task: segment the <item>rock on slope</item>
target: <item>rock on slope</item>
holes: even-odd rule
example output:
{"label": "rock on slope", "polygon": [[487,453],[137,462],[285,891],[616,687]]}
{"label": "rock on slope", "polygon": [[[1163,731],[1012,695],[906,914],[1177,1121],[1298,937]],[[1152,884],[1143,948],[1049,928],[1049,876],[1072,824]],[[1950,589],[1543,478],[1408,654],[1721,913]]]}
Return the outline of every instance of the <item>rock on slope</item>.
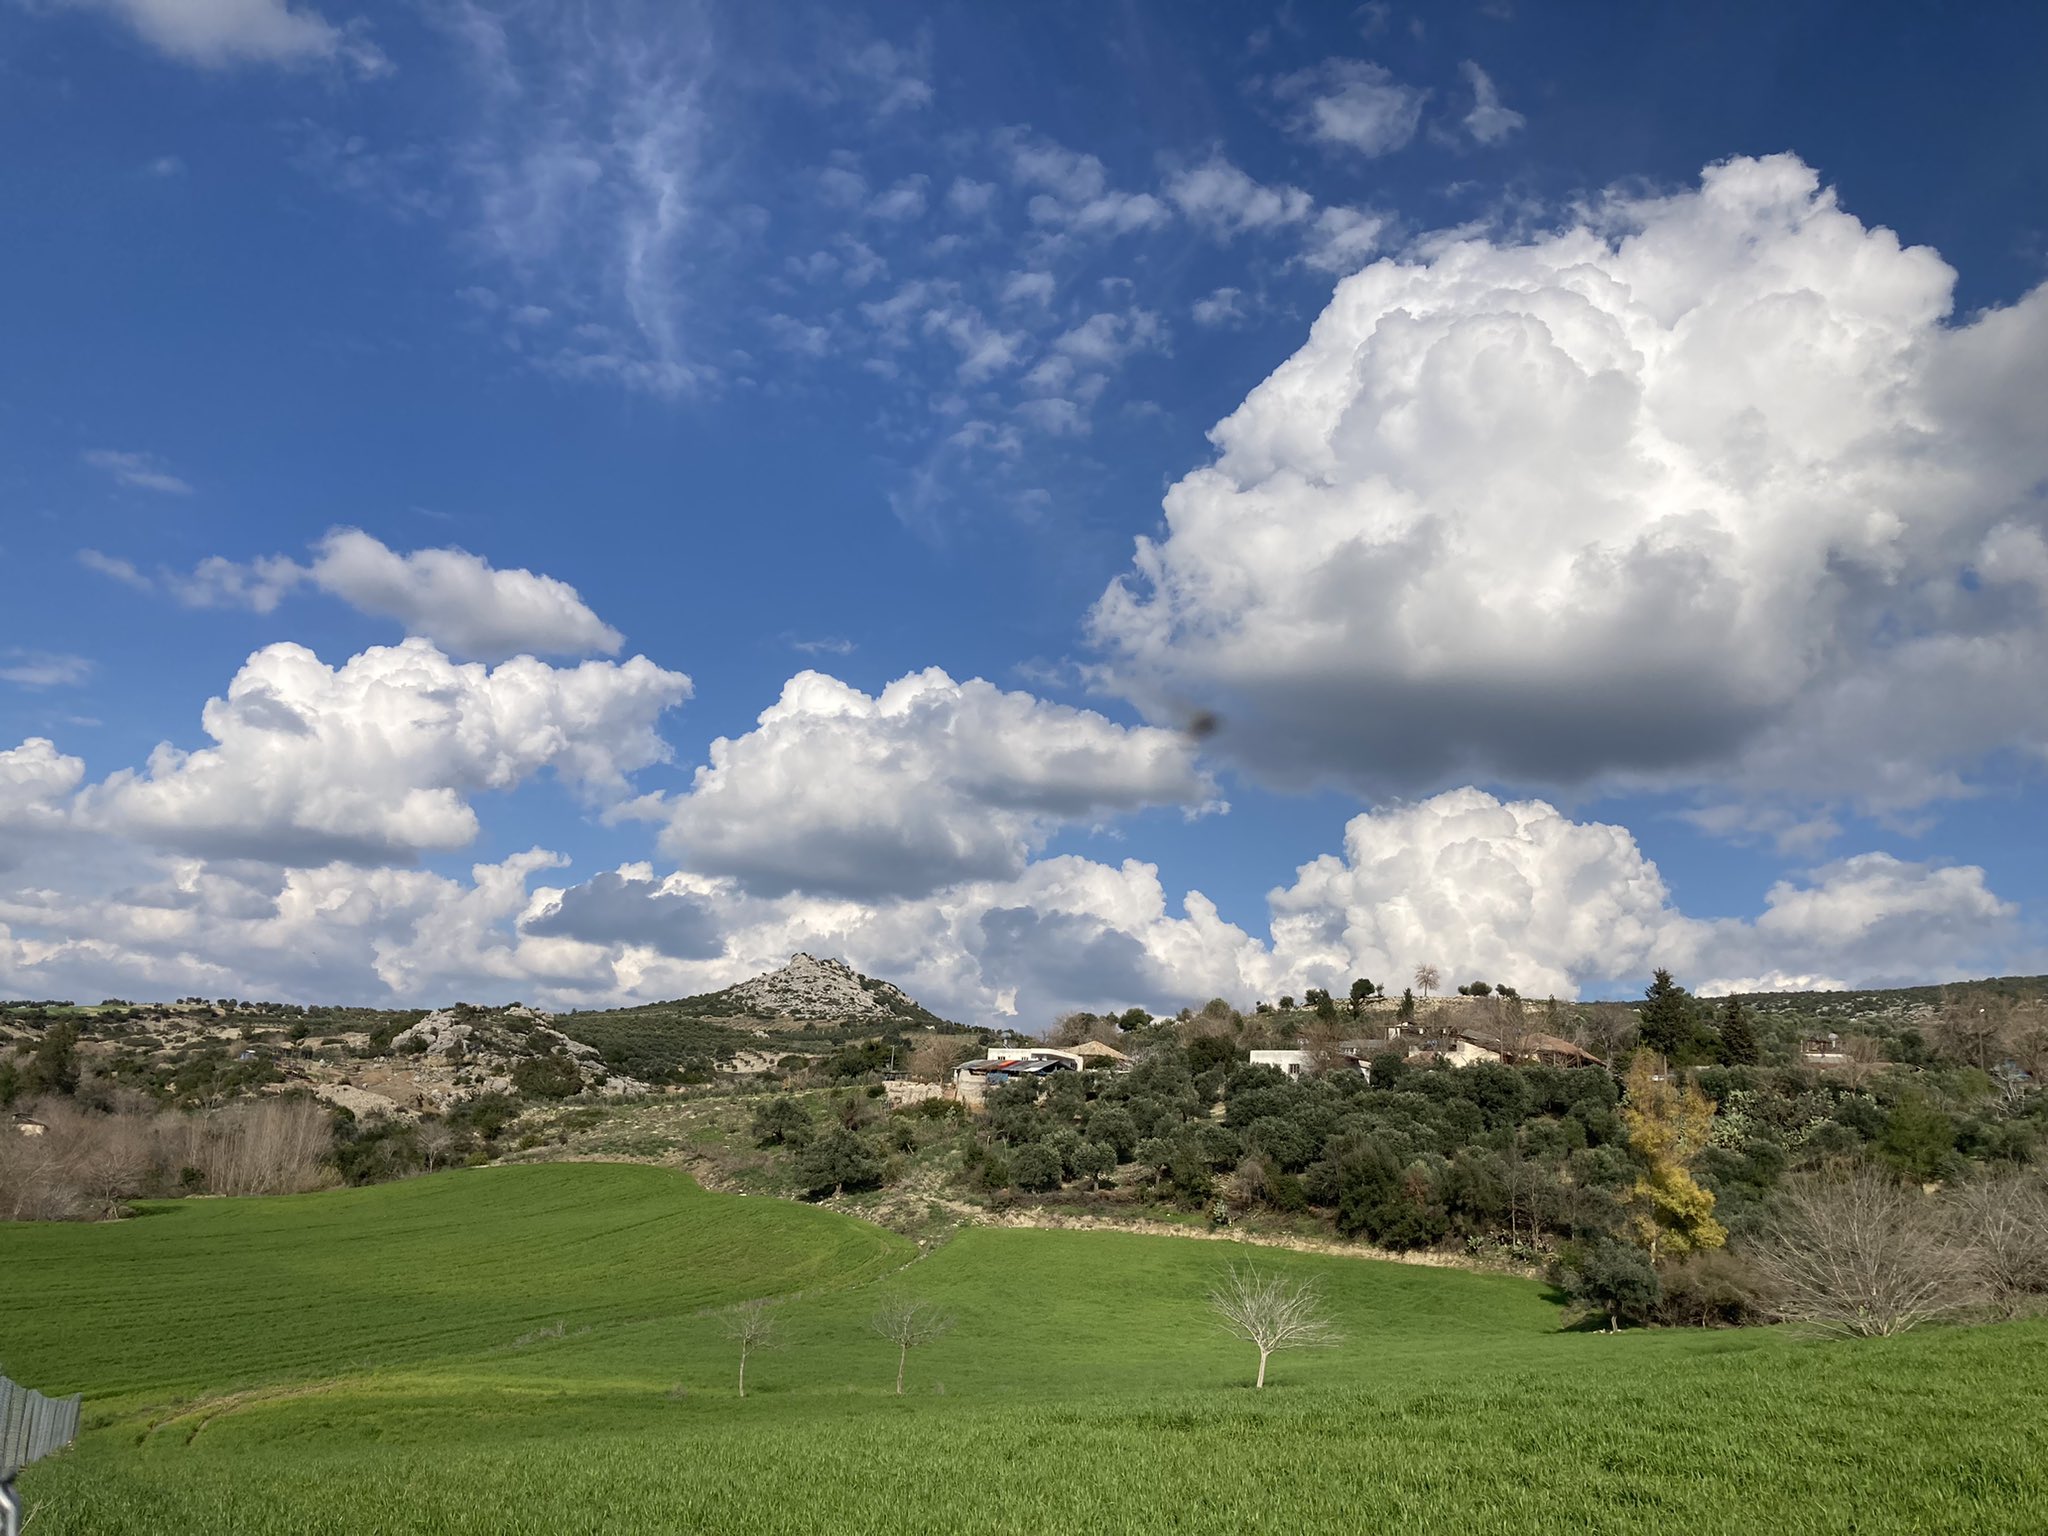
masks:
{"label": "rock on slope", "polygon": [[437,1010],[394,1037],[391,1046],[397,1056],[434,1058],[471,1069],[457,1075],[471,1080],[479,1091],[503,1091],[511,1086],[510,1073],[520,1060],[555,1055],[571,1061],[587,1089],[609,1095],[644,1092],[646,1084],[608,1071],[597,1049],[551,1028],[550,1016],[520,1005],[501,1010],[458,1008]]}

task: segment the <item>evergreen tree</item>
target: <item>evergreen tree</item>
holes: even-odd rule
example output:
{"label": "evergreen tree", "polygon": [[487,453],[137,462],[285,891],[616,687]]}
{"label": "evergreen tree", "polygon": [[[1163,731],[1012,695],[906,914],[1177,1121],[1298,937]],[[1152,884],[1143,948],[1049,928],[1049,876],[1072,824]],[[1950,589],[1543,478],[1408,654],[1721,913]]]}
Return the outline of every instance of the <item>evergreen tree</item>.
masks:
{"label": "evergreen tree", "polygon": [[849,1189],[870,1189],[881,1184],[885,1170],[883,1161],[860,1135],[851,1130],[836,1129],[812,1142],[796,1157],[794,1171],[805,1193],[812,1196],[838,1195]]}
{"label": "evergreen tree", "polygon": [[1667,969],[1658,968],[1639,1008],[1639,1041],[1642,1046],[1663,1056],[1676,1066],[1692,1055],[1698,1032],[1697,1005],[1691,995],[1675,982]]}
{"label": "evergreen tree", "polygon": [[1605,1312],[1611,1333],[1623,1322],[1644,1322],[1661,1297],[1661,1286],[1657,1272],[1641,1251],[1606,1238],[1591,1243],[1576,1263],[1568,1267],[1564,1277],[1567,1290],[1578,1299]]}
{"label": "evergreen tree", "polygon": [[1731,996],[1725,1005],[1719,1021],[1722,1060],[1729,1065],[1756,1065],[1760,1059],[1759,1043],[1747,1011],[1738,998]]}
{"label": "evergreen tree", "polygon": [[79,1031],[77,1024],[68,1021],[49,1025],[31,1058],[21,1084],[25,1092],[69,1095],[77,1090],[80,1074],[77,1050]]}

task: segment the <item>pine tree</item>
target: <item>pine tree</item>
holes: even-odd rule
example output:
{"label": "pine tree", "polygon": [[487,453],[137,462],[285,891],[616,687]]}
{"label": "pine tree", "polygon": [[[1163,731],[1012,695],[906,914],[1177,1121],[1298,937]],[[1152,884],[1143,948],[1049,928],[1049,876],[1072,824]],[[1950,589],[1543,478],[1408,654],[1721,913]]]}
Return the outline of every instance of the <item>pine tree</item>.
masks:
{"label": "pine tree", "polygon": [[1690,994],[1675,982],[1667,969],[1660,968],[1655,971],[1643,1004],[1639,1006],[1639,1042],[1643,1047],[1678,1063],[1690,1055],[1698,1034],[1696,1004]]}
{"label": "pine tree", "polygon": [[1738,998],[1731,996],[1724,1007],[1719,1022],[1722,1061],[1730,1065],[1756,1065],[1760,1058],[1759,1043],[1747,1011]]}

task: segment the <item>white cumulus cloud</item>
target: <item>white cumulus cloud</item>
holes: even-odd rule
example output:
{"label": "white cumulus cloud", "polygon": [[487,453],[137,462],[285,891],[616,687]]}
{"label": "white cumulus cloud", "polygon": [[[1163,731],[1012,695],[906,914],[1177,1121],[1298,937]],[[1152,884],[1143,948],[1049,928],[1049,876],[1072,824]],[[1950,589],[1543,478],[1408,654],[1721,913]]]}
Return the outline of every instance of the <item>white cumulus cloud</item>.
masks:
{"label": "white cumulus cloud", "polygon": [[1953,274],[1935,253],[1860,223],[1792,156],[1710,166],[1696,191],[1607,201],[1558,230],[1527,239],[1445,238],[1345,278],[1303,347],[1211,432],[1219,454],[1168,492],[1164,535],[1139,541],[1134,572],[1110,586],[1091,618],[1114,680],[1158,716],[1199,701],[1225,720],[1219,744],[1276,777],[1335,778],[1371,790],[1425,788],[1455,775],[1523,782],[1719,782],[1909,804],[1950,788],[1968,763],[2015,740],[2048,751],[2048,546],[2042,543],[2048,444],[2029,408],[2048,395],[2048,289],[1950,326]]}
{"label": "white cumulus cloud", "polygon": [[[319,541],[308,564],[280,554],[238,563],[215,555],[199,563],[189,574],[163,573],[162,584],[181,601],[195,607],[242,607],[268,614],[292,591],[307,584],[338,598],[363,613],[396,621],[408,635],[423,637],[460,656],[496,661],[523,654],[580,656],[617,653],[624,638],[597,616],[569,583],[524,569],[497,569],[482,557],[454,547],[399,553],[357,528],[336,528]],[[146,589],[155,583],[129,562],[86,549],[79,558],[89,569]]]}
{"label": "white cumulus cloud", "polygon": [[716,739],[689,792],[674,801],[662,843],[694,871],[736,877],[752,890],[865,895],[917,894],[978,877],[1012,877],[1058,825],[1093,822],[1151,805],[1210,806],[1216,795],[1181,734],[1152,727],[1126,728],[1097,715],[931,669],[899,679],[873,697],[817,671],[799,673],[746,736]]}
{"label": "white cumulus cloud", "polygon": [[273,644],[249,658],[222,697],[208,701],[201,719],[215,746],[190,752],[162,743],[143,771],[123,770],[83,793],[79,811],[82,821],[156,845],[208,855],[308,866],[338,860],[406,863],[424,852],[464,847],[480,829],[471,798],[480,792],[510,790],[544,769],[597,801],[624,798],[627,775],[669,756],[655,727],[658,716],[690,694],[690,680],[641,658],[558,669],[523,656],[494,668],[454,662],[425,640],[369,650],[332,669],[298,644]]}
{"label": "white cumulus cloud", "polygon": [[402,556],[359,529],[338,529],[326,535],[308,572],[314,584],[365,612],[395,619],[411,634],[425,636],[462,655],[496,659],[524,652],[554,655],[612,654],[622,646],[622,636],[600,620],[568,583],[523,569],[503,570],[462,549],[429,549]]}

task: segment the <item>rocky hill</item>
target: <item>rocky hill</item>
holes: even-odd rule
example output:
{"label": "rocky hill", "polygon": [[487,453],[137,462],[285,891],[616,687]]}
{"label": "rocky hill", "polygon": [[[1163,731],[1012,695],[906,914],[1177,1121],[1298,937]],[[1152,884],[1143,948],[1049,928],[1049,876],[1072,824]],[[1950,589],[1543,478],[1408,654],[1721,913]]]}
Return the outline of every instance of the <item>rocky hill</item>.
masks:
{"label": "rocky hill", "polygon": [[784,966],[724,990],[658,1005],[677,1014],[703,1018],[890,1023],[939,1024],[945,1022],[916,1002],[894,984],[860,974],[839,959],[824,959],[799,951]]}

